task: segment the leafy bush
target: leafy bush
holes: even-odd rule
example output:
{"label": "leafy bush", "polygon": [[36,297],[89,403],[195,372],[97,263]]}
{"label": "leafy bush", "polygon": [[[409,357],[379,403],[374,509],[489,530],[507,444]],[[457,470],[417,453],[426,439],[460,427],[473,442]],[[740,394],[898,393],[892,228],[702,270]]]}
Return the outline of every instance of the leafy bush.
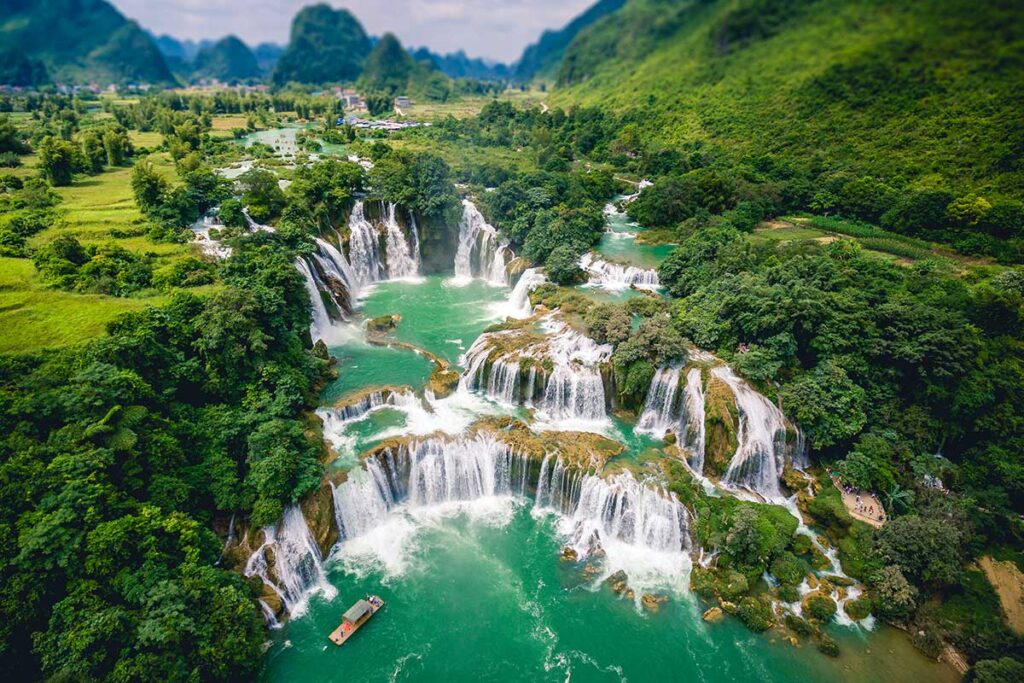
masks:
{"label": "leafy bush", "polygon": [[775,624],[775,617],[770,600],[762,596],[761,598],[747,597],[738,603],[737,615],[748,628],[755,632],[766,631]]}
{"label": "leafy bush", "polygon": [[545,267],[545,273],[551,281],[561,285],[572,285],[582,280],[583,272],[578,264],[579,254],[571,246],[561,245],[552,250],[548,255],[544,263]]}
{"label": "leafy bush", "polygon": [[831,619],[838,609],[836,603],[830,596],[823,594],[812,594],[806,598],[805,603],[806,610],[809,616],[819,621],[825,622]]}

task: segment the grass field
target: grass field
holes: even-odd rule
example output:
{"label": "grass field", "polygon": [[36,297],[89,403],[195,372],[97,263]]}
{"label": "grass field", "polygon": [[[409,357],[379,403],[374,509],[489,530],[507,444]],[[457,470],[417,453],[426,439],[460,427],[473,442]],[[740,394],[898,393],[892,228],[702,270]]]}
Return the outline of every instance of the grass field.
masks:
{"label": "grass field", "polygon": [[521,91],[517,89],[508,89],[496,98],[492,96],[465,96],[441,103],[422,100],[417,100],[416,104],[404,111],[408,118],[416,120],[431,121],[450,115],[459,118],[474,116],[489,102],[495,99],[512,102],[518,106],[526,108],[533,106],[540,106],[548,94],[537,90]]}
{"label": "grass field", "polygon": [[79,344],[103,334],[108,323],[123,313],[166,302],[167,297],[163,295],[138,299],[79,294],[49,289],[39,279],[30,259],[0,258],[0,353],[21,352]]}
{"label": "grass field", "polygon": [[[54,348],[82,343],[103,334],[108,323],[123,313],[165,303],[171,295],[153,290],[132,298],[75,293],[51,289],[40,279],[30,258],[0,258],[0,353],[17,352]],[[62,216],[54,225],[30,239],[29,247],[37,247],[62,234],[72,234],[84,244],[98,244],[113,242],[129,250],[154,256],[154,269],[158,270],[191,253],[193,246],[186,244],[155,242],[146,237],[146,226],[133,198],[130,185],[131,167],[117,167],[94,176],[77,176],[71,186],[57,189],[63,200],[59,206]],[[155,167],[169,179],[174,179],[175,171],[168,154],[154,154],[149,157]],[[132,133],[136,145],[152,145],[160,133]],[[29,157],[18,175],[34,175],[33,159]],[[213,288],[202,288],[192,292],[207,291]]]}

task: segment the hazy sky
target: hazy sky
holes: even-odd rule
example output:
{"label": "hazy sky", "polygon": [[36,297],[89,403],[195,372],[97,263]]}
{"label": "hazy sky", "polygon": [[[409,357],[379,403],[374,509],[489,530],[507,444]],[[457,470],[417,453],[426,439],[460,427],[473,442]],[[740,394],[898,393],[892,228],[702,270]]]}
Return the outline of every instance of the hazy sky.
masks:
{"label": "hazy sky", "polygon": [[[462,48],[471,56],[480,56],[507,61],[515,60],[526,45],[534,41],[544,29],[561,27],[596,0],[331,0],[329,5],[348,8],[373,36],[391,30],[405,45],[416,47],[425,45],[438,52],[451,52]],[[314,0],[121,0],[110,0],[124,14],[158,35],[165,33],[184,39],[217,38],[233,33],[251,45],[266,41],[286,43],[292,17],[304,5],[313,4]]]}

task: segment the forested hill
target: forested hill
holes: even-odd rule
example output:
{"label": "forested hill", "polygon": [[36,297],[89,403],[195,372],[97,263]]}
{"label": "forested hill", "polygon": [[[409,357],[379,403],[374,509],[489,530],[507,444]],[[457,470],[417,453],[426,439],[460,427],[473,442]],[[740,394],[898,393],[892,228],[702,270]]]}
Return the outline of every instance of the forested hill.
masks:
{"label": "forested hill", "polygon": [[211,46],[200,50],[196,57],[194,68],[194,76],[214,78],[227,82],[239,80],[258,78],[261,74],[261,70],[251,49],[244,43],[233,35],[221,39]]}
{"label": "forested hill", "polygon": [[335,10],[325,4],[318,4],[301,9],[293,19],[289,44],[280,58],[272,75],[274,85],[283,85],[290,82],[307,83],[323,83],[353,80],[359,76],[364,62],[370,52],[372,45],[363,27],[351,13],[343,9]]}
{"label": "forested hill", "polygon": [[528,46],[515,66],[515,75],[517,79],[528,80],[537,77],[551,77],[557,74],[559,64],[566,48],[581,31],[600,19],[622,7],[626,0],[600,0],[560,30],[545,31],[537,42]]}
{"label": "forested hill", "polygon": [[732,161],[776,156],[788,163],[874,176],[899,186],[947,184],[981,193],[1016,196],[1024,193],[1024,118],[1024,4],[994,0],[923,0],[916,2],[829,0],[630,0],[624,7],[583,30],[567,49],[559,71],[559,89],[551,104],[597,104],[634,115],[641,136],[658,144],[700,145],[704,155],[723,156]]}
{"label": "forested hill", "polygon": [[134,22],[128,20],[105,0],[0,0],[0,49],[23,55],[43,63],[53,81],[114,83],[143,82],[154,84],[168,84],[174,80],[162,55],[149,35]]}

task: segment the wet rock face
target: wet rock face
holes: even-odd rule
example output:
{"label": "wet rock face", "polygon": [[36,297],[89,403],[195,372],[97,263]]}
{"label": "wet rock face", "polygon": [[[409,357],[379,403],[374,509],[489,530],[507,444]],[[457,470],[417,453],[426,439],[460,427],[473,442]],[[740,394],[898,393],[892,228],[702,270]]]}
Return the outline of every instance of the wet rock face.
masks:
{"label": "wet rock face", "polygon": [[444,398],[451,395],[458,387],[461,375],[456,371],[451,369],[438,367],[431,373],[428,383],[429,388],[437,399]]}
{"label": "wet rock face", "polygon": [[661,605],[668,602],[668,595],[645,593],[641,597],[642,606],[648,611],[653,612],[658,612]]}
{"label": "wet rock face", "polygon": [[322,555],[326,557],[337,541],[339,536],[334,511],[333,492],[329,483],[323,482],[320,488],[315,492],[308,495],[301,503],[302,512],[310,532]]}
{"label": "wet rock face", "polygon": [[627,592],[632,593],[632,592],[628,587],[628,575],[622,570],[618,570],[607,578],[604,583],[609,586],[614,593],[619,594],[623,594]]}
{"label": "wet rock face", "polygon": [[717,622],[723,619],[724,613],[721,607],[711,607],[703,613],[702,618],[705,622]]}
{"label": "wet rock face", "polygon": [[377,316],[368,321],[367,326],[367,331],[376,334],[387,334],[397,329],[398,325],[401,321],[401,316],[397,314]]}
{"label": "wet rock face", "polygon": [[564,546],[561,551],[561,560],[569,562],[574,562],[578,561],[578,554],[576,550],[570,546]]}
{"label": "wet rock face", "polygon": [[712,377],[707,384],[705,403],[705,426],[706,432],[705,465],[706,472],[718,476],[723,475],[728,468],[729,462],[738,447],[738,416],[733,395],[728,386],[720,379]]}

